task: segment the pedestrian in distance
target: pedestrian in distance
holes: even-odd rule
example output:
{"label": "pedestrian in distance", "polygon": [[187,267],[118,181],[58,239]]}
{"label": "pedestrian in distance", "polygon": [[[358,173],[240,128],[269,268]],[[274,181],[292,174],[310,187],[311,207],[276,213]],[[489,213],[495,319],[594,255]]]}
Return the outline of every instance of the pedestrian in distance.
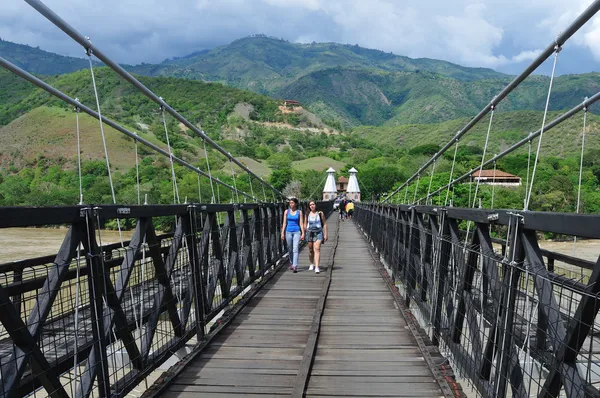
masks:
{"label": "pedestrian in distance", "polygon": [[295,273],[297,272],[299,251],[300,242],[305,238],[302,212],[298,207],[299,200],[292,196],[289,200],[289,208],[284,211],[283,222],[281,233],[281,239],[286,241],[288,249],[290,265],[290,269]]}
{"label": "pedestrian in distance", "polygon": [[346,210],[346,206],[348,202],[345,196],[342,199],[342,200],[339,207],[340,215],[340,220],[343,221],[346,219],[347,215]]}
{"label": "pedestrian in distance", "polygon": [[352,200],[349,200],[347,204],[346,205],[346,212],[348,219],[352,219],[353,214],[354,210],[354,204]]}
{"label": "pedestrian in distance", "polygon": [[307,233],[307,237],[309,252],[309,258],[310,262],[309,271],[314,270],[315,273],[320,273],[319,263],[320,265],[320,249],[322,244],[327,241],[328,237],[327,226],[323,212],[317,210],[315,201],[309,201],[309,211],[306,216],[305,223],[305,230]]}

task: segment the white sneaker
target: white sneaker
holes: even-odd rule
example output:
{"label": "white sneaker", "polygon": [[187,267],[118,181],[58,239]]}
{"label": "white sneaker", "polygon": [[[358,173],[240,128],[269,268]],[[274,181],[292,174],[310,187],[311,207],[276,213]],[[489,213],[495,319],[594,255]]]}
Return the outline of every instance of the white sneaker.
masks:
{"label": "white sneaker", "polygon": [[309,271],[312,271],[314,268],[314,264],[310,264],[309,269]]}
{"label": "white sneaker", "polygon": [[319,267],[316,267],[315,270],[316,275],[317,274],[320,273]]}

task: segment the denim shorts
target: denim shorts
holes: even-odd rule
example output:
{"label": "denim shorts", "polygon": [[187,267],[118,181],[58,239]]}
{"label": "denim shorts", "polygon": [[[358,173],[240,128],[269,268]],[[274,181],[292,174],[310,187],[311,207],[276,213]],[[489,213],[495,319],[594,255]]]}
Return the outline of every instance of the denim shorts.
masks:
{"label": "denim shorts", "polygon": [[324,237],[323,234],[323,230],[317,230],[313,231],[309,230],[307,232],[307,241],[310,242],[319,241],[323,241]]}

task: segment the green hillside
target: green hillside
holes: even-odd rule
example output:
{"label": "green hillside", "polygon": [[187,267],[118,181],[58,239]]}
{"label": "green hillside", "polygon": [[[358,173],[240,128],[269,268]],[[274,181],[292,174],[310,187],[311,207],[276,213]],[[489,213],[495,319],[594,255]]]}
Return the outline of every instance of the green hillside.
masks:
{"label": "green hillside", "polygon": [[[424,123],[435,123],[476,114],[480,110],[509,83],[512,77],[485,68],[468,68],[443,61],[428,59],[415,59],[357,46],[328,43],[299,44],[260,35],[236,40],[228,45],[155,64],[146,64],[125,67],[133,72],[148,76],[160,76],[164,79],[148,80],[164,93],[170,93],[167,77],[173,77],[212,82],[284,99],[300,100],[304,107],[331,125],[347,128],[362,125],[390,125]],[[34,48],[4,41],[0,43],[0,54],[28,70],[36,73],[53,75],[87,66],[84,59],[64,57]],[[596,73],[560,76],[555,80],[550,110],[568,109],[600,90],[600,76]],[[499,111],[543,109],[549,80],[546,76],[531,76],[501,104]],[[228,104],[225,112],[197,112],[204,122],[203,126],[222,124],[224,115],[230,112]],[[0,124],[5,124],[20,112],[5,101],[0,100],[0,107],[4,106],[7,112],[0,112]],[[192,84],[185,93],[195,92],[199,86]],[[82,72],[82,83],[87,84],[86,72]],[[60,75],[49,79],[60,84]],[[114,91],[121,88],[112,82]],[[224,86],[218,85],[214,88],[220,90]],[[89,95],[89,89],[82,96]],[[0,80],[4,81],[0,70]]]}
{"label": "green hillside", "polygon": [[[87,59],[64,56],[52,53],[42,50],[38,47],[33,47],[26,45],[14,43],[0,39],[0,56],[6,59],[27,71],[34,74],[51,75],[68,73],[83,69],[89,68],[89,62]],[[96,66],[99,63],[94,60]]]}
{"label": "green hillside", "polygon": [[[368,126],[357,127],[353,131],[354,135],[368,141],[377,141],[380,145],[403,148],[408,151],[413,148],[429,144],[439,148],[448,143],[460,129],[466,125],[470,118],[461,118],[437,124],[416,124],[378,127]],[[543,112],[539,111],[516,111],[512,112],[495,113],[491,128],[488,149],[488,158],[494,154],[505,150],[515,143],[528,136],[529,132],[534,132],[541,128]],[[577,155],[581,149],[582,115],[571,118],[545,133],[542,142],[541,153],[545,156],[558,157],[562,158]],[[483,149],[489,123],[489,115],[470,130],[461,140],[459,147],[472,146]],[[586,144],[586,149],[600,149],[600,116],[588,114]],[[548,114],[547,123],[559,116],[562,112],[554,111]],[[520,150],[522,154],[528,148],[524,147]]]}
{"label": "green hillside", "polygon": [[[463,81],[431,72],[388,72],[360,69],[333,68],[312,73],[301,78],[278,92],[277,96],[294,98],[304,103],[311,110],[327,120],[338,120],[355,126],[362,125],[390,125],[436,123],[476,114],[509,83],[508,79],[488,79],[473,81]],[[589,73],[581,75],[570,75],[557,77],[554,82],[550,105],[550,110],[570,109],[583,101],[586,96],[591,96],[600,91],[600,73]],[[543,110],[550,78],[542,76],[533,76],[528,79],[504,100],[497,109],[502,112],[527,109]]]}

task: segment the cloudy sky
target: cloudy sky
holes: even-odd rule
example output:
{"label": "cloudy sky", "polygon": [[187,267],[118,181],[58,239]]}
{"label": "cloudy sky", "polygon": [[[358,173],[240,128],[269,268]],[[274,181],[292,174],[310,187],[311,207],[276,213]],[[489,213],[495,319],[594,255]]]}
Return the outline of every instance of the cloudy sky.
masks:
{"label": "cloudy sky", "polygon": [[[591,0],[282,0],[44,0],[45,4],[56,12],[81,33],[90,37],[93,43],[118,62],[133,64],[144,62],[152,63],[225,44],[244,36],[260,33],[283,38],[292,42],[334,42],[354,44],[416,58],[421,57],[441,59],[467,66],[489,67],[507,73],[518,73],[590,4]],[[82,56],[82,49],[22,0],[0,0],[0,38],[39,47],[45,50],[71,56]],[[600,71],[600,16],[596,16],[564,46],[557,68],[559,74]],[[539,72],[548,74],[551,66],[546,63]]]}

